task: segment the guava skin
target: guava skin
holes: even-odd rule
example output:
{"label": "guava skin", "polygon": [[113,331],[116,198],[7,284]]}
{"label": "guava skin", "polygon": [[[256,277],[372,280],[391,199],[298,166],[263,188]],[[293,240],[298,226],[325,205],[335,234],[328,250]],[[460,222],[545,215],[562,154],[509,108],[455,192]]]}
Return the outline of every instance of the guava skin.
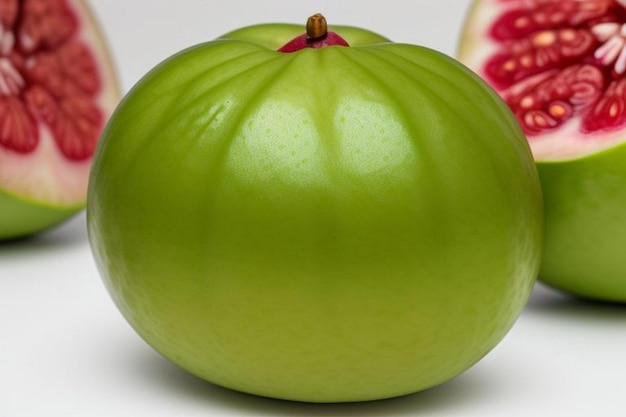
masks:
{"label": "guava skin", "polygon": [[0,189],[0,242],[29,236],[41,231],[46,230],[63,222],[78,213],[83,209],[82,205],[75,207],[51,207],[35,202],[23,200]]}
{"label": "guava skin", "polygon": [[87,224],[94,257],[109,293],[130,325],[157,351],[191,373],[224,387],[263,396],[310,402],[340,402],[374,400],[413,393],[446,382],[479,361],[504,337],[525,305],[538,273],[543,235],[543,211],[538,176],[526,140],[503,102],[481,79],[449,57],[419,46],[385,43],[361,46],[347,33],[340,33],[352,47],[329,47],[284,54],[275,50],[290,39],[250,41],[250,33],[281,31],[284,26],[263,26],[187,49],[158,65],[132,88],[109,121],[94,157],[88,195]]}
{"label": "guava skin", "polygon": [[567,161],[541,162],[537,164],[544,192],[546,232],[543,258],[539,277],[544,283],[577,296],[603,301],[626,303],[626,258],[624,251],[626,244],[626,145],[622,145],[582,158]]}

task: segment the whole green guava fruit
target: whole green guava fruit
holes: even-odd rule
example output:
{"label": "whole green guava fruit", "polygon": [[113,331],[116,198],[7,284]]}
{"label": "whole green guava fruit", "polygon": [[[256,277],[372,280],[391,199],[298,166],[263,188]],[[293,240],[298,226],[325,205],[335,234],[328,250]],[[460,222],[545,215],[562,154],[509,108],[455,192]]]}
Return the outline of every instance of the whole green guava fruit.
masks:
{"label": "whole green guava fruit", "polygon": [[149,344],[180,367],[215,384],[258,395],[310,402],[338,402],[372,400],[403,395],[441,384],[474,365],[505,336],[526,303],[539,267],[542,237],[542,202],[537,173],[527,142],[506,105],[483,81],[455,60],[425,47],[394,43],[363,29],[336,26],[330,42],[326,36],[289,39],[302,31],[296,25],[265,25],[248,27],[178,53],[153,69],[128,93],[107,126],[95,157],[89,189],[88,228],[93,252],[107,288],[126,319]]}

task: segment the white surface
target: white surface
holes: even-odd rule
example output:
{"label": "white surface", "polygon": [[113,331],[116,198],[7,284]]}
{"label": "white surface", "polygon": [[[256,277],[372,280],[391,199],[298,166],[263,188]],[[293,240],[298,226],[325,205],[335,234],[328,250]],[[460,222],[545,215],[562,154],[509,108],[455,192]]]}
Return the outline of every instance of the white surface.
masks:
{"label": "white surface", "polygon": [[[448,383],[431,390],[403,398],[363,404],[325,405],[300,404],[252,397],[215,387],[186,374],[157,355],[132,331],[115,308],[95,271],[86,236],[84,214],[55,230],[30,240],[0,245],[0,417],[45,417],[206,416],[478,416],[483,417],[500,416],[623,416],[626,404],[626,307],[591,304],[569,299],[539,286],[516,325],[498,347],[468,372]],[[420,43],[453,55],[461,22],[470,2],[466,0],[433,0],[414,3],[403,0],[387,0],[383,2],[333,1],[301,2],[281,0],[203,0],[174,2],[167,0],[96,0],[91,1],[108,37],[125,91],[154,64],[183,47],[213,38],[243,25],[272,21],[300,22],[313,12],[323,12],[331,22],[367,27],[402,42]]]}

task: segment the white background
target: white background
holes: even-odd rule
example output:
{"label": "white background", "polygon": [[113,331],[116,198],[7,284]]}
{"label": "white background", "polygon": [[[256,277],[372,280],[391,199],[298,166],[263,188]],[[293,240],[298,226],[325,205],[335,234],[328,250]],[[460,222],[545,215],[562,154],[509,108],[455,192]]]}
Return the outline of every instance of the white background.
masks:
{"label": "white background", "polygon": [[[110,300],[95,269],[86,236],[84,215],[80,215],[61,227],[32,239],[0,245],[0,417],[45,416],[84,417],[171,416],[482,416],[623,416],[626,409],[626,307],[579,302],[538,286],[522,316],[501,344],[473,368],[450,382],[430,390],[403,398],[362,404],[317,405],[293,403],[253,397],[218,388],[188,375],[154,353],[128,326]],[[331,22],[365,27],[402,42],[419,43],[453,55],[469,0],[433,0],[425,1],[387,0],[380,2],[347,1],[227,0],[92,0],[91,4],[104,29],[125,91],[156,63],[180,49],[207,40],[244,25],[278,21],[301,23],[312,13],[323,12]]]}

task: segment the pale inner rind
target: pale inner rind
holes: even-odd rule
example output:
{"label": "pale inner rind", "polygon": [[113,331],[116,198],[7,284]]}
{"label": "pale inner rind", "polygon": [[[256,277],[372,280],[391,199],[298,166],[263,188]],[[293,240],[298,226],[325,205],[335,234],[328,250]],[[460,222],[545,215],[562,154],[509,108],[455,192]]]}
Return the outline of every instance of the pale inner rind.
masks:
{"label": "pale inner rind", "polygon": [[21,198],[46,203],[51,205],[72,206],[81,203],[85,198],[91,159],[78,162],[69,161],[60,152],[49,130],[40,124],[40,142],[38,146],[33,152],[23,155],[0,147],[0,183],[3,189]]}

